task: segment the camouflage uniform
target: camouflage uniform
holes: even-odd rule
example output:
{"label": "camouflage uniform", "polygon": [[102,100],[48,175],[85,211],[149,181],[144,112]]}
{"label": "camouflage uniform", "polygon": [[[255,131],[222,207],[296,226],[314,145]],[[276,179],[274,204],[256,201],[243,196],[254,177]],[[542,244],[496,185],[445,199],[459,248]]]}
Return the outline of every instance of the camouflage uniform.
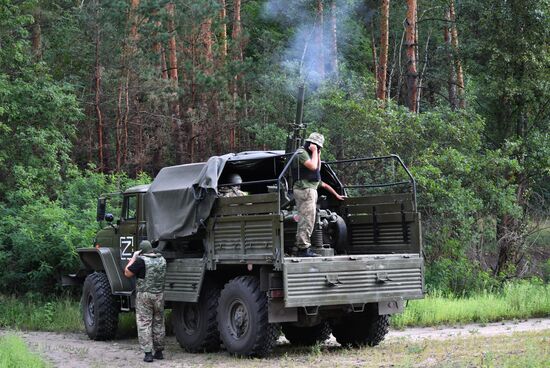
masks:
{"label": "camouflage uniform", "polygon": [[310,188],[300,189],[294,188],[294,196],[299,217],[296,236],[296,246],[301,249],[305,249],[311,246],[311,237],[315,222],[316,214],[316,206],[318,194],[317,189]]}
{"label": "camouflage uniform", "polygon": [[[297,226],[296,241],[296,246],[300,249],[305,249],[311,246],[311,236],[314,226],[316,215],[316,206],[318,195],[317,188],[320,182],[303,179],[295,181],[293,191],[299,218]],[[299,164],[303,165],[305,161],[310,160],[310,155],[304,150],[302,148],[299,152]]]}
{"label": "camouflage uniform", "polygon": [[139,256],[145,261],[146,270],[144,279],[137,279],[136,288],[137,292],[136,303],[136,319],[139,341],[141,349],[146,353],[154,351],[162,351],[164,347],[165,328],[164,317],[164,285],[166,266],[166,261],[160,254]]}

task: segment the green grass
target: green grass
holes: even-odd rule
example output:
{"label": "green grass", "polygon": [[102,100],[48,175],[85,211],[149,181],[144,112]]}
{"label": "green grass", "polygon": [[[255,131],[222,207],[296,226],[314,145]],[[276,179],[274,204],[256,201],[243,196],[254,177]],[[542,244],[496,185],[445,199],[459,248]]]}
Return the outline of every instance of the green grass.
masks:
{"label": "green grass", "polygon": [[446,297],[436,293],[429,295],[424,299],[410,301],[403,314],[392,317],[392,325],[397,328],[412,326],[430,326],[446,324],[484,323],[505,320],[550,316],[550,284],[543,284],[539,282],[529,282],[525,281],[506,284],[500,293],[483,293],[465,298]]}
{"label": "green grass", "polygon": [[7,368],[36,368],[49,367],[40,357],[35,354],[30,352],[24,342],[21,338],[13,335],[8,335],[6,336],[0,337],[0,367]]}
{"label": "green grass", "polygon": [[[57,332],[84,332],[84,327],[81,315],[79,302],[69,297],[58,297],[47,301],[34,298],[17,298],[13,296],[6,296],[0,295],[0,327],[7,327],[22,330],[48,331]],[[130,337],[137,336],[137,332],[134,313],[120,313],[119,318],[118,336],[123,337]],[[166,320],[169,321],[169,311],[167,311]],[[172,330],[168,325],[167,331]]]}
{"label": "green grass", "polygon": [[36,300],[36,298],[23,298],[19,299],[12,296],[4,296],[0,295],[0,327],[7,327],[25,330],[58,331],[60,332],[77,331],[83,329],[78,302],[66,297],[64,298],[55,298],[48,301]]}

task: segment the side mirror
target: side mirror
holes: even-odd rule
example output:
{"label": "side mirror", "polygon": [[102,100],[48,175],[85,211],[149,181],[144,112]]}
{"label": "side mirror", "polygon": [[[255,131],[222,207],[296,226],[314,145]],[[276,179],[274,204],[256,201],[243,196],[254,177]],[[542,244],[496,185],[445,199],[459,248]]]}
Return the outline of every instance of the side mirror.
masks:
{"label": "side mirror", "polygon": [[106,220],[106,213],[105,215],[106,209],[106,198],[100,198],[102,197],[98,198],[97,207],[96,220],[99,222],[105,220]]}
{"label": "side mirror", "polygon": [[114,217],[113,214],[109,213],[107,213],[106,215],[105,213],[104,219],[106,222],[111,223],[114,221]]}

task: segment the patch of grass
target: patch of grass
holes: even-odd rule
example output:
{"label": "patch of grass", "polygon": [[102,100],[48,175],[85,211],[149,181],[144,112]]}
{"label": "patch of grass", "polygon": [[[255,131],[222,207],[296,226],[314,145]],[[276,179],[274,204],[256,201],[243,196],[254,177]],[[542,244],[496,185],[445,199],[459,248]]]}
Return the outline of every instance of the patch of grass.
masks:
{"label": "patch of grass", "polygon": [[438,293],[427,295],[425,299],[410,301],[402,314],[392,317],[392,325],[396,328],[403,328],[409,326],[429,326],[445,324],[485,323],[513,319],[520,319],[550,316],[550,284],[533,281],[529,282],[524,281],[506,284],[501,292],[495,293],[484,292],[473,296],[464,298],[446,297]]}
{"label": "patch of grass", "polygon": [[39,368],[48,367],[48,365],[37,355],[29,351],[24,341],[19,337],[12,335],[9,335],[0,337],[0,367],[9,368]]}
{"label": "patch of grass", "polygon": [[[4,296],[0,294],[0,327],[8,327],[14,329],[25,330],[61,332],[84,332],[84,327],[81,315],[80,305],[79,301],[69,297],[57,297],[47,301],[40,298],[30,297],[17,298],[13,296]],[[137,330],[135,317],[135,313],[131,312],[129,313],[120,313],[117,333],[118,337],[125,338],[137,336]],[[167,334],[171,334],[172,330],[170,320],[170,310],[166,310],[165,314]]]}
{"label": "patch of grass", "polygon": [[83,327],[80,314],[79,303],[69,298],[55,298],[48,301],[38,300],[34,298],[25,298],[19,299],[12,296],[6,296],[0,295],[0,327],[7,327],[25,330],[35,330],[64,332],[75,331],[81,331]]}
{"label": "patch of grass", "polygon": [[259,367],[263,368],[282,367],[290,368],[307,367],[326,368],[363,367],[367,368],[390,367],[431,367],[466,368],[470,367],[493,368],[547,368],[550,361],[550,331],[516,333],[508,335],[488,336],[472,335],[441,340],[437,339],[414,340],[405,338],[384,340],[379,346],[353,349],[324,345],[319,352],[306,347],[293,347],[289,345],[279,345],[271,356],[261,359],[246,359],[234,360],[223,353],[213,354],[208,366],[217,367],[239,366],[241,368]]}

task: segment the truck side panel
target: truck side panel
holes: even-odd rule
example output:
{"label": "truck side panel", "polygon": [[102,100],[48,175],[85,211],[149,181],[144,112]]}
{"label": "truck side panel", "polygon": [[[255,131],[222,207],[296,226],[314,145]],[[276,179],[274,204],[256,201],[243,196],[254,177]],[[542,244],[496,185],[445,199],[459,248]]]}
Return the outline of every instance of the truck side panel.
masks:
{"label": "truck side panel", "polygon": [[342,206],[342,212],[347,220],[350,239],[346,250],[348,254],[420,253],[422,244],[420,222],[420,214],[415,211],[413,199],[411,194],[385,194],[351,198],[347,199]]}
{"label": "truck side panel", "polygon": [[199,297],[204,277],[205,267],[205,262],[203,258],[190,258],[186,259],[178,259],[168,262],[167,265],[165,280],[165,301],[190,302],[197,302]]}
{"label": "truck side panel", "polygon": [[276,193],[251,195],[243,197],[219,198],[213,214],[209,220],[206,243],[209,262],[209,269],[214,269],[217,263],[257,263],[272,264],[276,257],[275,253],[280,244],[280,221],[278,213],[278,197]]}

